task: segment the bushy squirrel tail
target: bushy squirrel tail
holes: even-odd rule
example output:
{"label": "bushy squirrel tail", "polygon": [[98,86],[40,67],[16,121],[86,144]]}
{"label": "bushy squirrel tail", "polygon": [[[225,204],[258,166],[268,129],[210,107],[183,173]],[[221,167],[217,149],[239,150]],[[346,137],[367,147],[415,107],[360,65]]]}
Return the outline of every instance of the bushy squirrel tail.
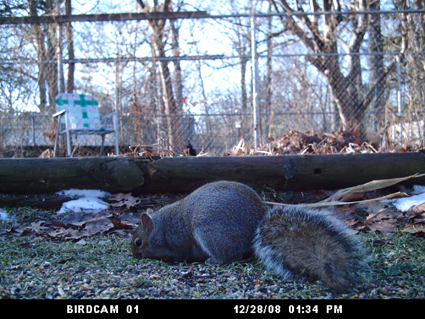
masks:
{"label": "bushy squirrel tail", "polygon": [[280,275],[286,279],[291,276],[303,277],[310,281],[319,279],[325,286],[338,293],[349,291],[352,285],[358,281],[360,268],[364,257],[364,253],[358,238],[350,233],[349,227],[326,210],[315,210],[290,206],[292,207],[276,207],[269,212],[258,228],[254,241],[254,248],[256,256],[262,261],[268,270]]}

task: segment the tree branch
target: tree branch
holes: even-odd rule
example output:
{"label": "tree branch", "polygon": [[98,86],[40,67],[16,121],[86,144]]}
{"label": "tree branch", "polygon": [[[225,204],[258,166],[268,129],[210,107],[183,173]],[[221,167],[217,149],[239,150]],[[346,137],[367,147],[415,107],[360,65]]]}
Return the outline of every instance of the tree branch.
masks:
{"label": "tree branch", "polygon": [[[287,20],[285,21],[283,16],[279,16],[280,19],[283,25],[287,25],[287,28],[292,30],[292,32],[302,40],[305,45],[309,48],[311,52],[317,52],[317,44],[312,39],[308,37],[307,33],[302,30],[295,21],[292,16],[287,16]],[[278,0],[279,3],[285,11],[289,13],[293,13],[294,12],[285,1],[281,0]],[[276,12],[280,12],[276,3],[276,1],[272,0],[271,0]],[[316,37],[315,40],[317,40]]]}

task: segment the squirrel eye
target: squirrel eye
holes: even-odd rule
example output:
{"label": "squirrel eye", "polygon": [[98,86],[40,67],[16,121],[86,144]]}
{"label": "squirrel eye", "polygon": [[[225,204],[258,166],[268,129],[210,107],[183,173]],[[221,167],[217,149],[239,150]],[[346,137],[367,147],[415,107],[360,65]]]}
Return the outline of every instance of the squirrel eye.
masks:
{"label": "squirrel eye", "polygon": [[138,248],[139,247],[142,245],[142,240],[141,239],[137,239],[135,242],[135,244]]}

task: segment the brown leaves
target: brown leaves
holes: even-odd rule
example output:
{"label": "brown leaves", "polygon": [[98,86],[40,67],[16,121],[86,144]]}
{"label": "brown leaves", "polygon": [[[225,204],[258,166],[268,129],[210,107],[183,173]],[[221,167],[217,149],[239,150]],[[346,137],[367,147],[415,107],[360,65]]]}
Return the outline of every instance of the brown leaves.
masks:
{"label": "brown leaves", "polygon": [[[61,238],[75,240],[79,240],[78,244],[85,244],[81,240],[88,237],[99,234],[108,234],[117,233],[123,235],[132,231],[140,223],[139,219],[132,214],[134,213],[122,214],[124,210],[118,211],[108,209],[97,213],[73,212],[66,215],[59,219],[44,220],[31,223],[28,227],[18,228],[13,227],[9,232],[24,236],[38,236],[58,239]],[[127,207],[133,207],[127,203]],[[57,215],[58,218],[63,215]]]}
{"label": "brown leaves", "polygon": [[24,236],[37,236],[60,239],[61,238],[74,240],[78,240],[78,243],[84,245],[83,239],[98,234],[111,234],[116,233],[124,235],[133,231],[140,223],[140,218],[133,215],[137,211],[149,209],[156,206],[161,206],[175,200],[165,197],[152,197],[148,198],[131,196],[131,194],[116,194],[109,197],[107,200],[110,204],[111,209],[106,209],[97,213],[81,211],[69,213],[65,215],[58,214],[54,219],[38,221],[32,223],[26,227],[12,227],[9,232]]}
{"label": "brown leaves", "polygon": [[121,216],[118,218],[112,218],[111,221],[113,224],[115,229],[131,229],[135,228],[140,224],[140,220],[139,218],[134,216],[135,215],[123,215],[125,216]]}
{"label": "brown leaves", "polygon": [[418,237],[422,237],[425,238],[425,203],[415,206],[411,207],[404,215],[404,218],[406,218],[406,223],[407,225],[403,227],[403,231],[406,232],[410,233]]}
{"label": "brown leaves", "polygon": [[348,147],[353,147],[354,144],[359,145],[359,140],[358,133],[354,131],[353,132],[347,131],[339,131],[328,133],[314,133],[295,131],[290,131],[282,136],[275,138],[269,143],[256,149],[259,150],[266,151],[272,155],[295,154],[325,154],[345,152]]}
{"label": "brown leaves", "polygon": [[117,228],[110,219],[111,215],[108,211],[104,211],[97,214],[87,214],[80,212],[76,213],[72,213],[66,216],[60,221],[45,222],[45,225],[49,225],[51,227],[44,227],[49,230],[42,234],[38,234],[46,237],[57,238],[61,237],[69,239],[79,239],[101,233],[106,233]]}
{"label": "brown leaves", "polygon": [[304,155],[305,154],[335,154],[375,153],[384,153],[405,152],[413,149],[407,145],[399,146],[389,146],[385,148],[379,147],[375,144],[361,139],[358,132],[354,131],[342,131],[340,130],[328,133],[319,132],[315,133],[296,131],[291,131],[279,137],[273,138],[269,138],[270,142],[255,149],[248,152],[246,145],[241,146],[241,141],[238,146],[234,147],[234,151],[232,155],[273,155],[296,154]]}
{"label": "brown leaves", "polygon": [[[414,196],[401,198],[388,202],[383,199],[392,199],[398,196],[407,196],[407,194],[399,192],[382,196],[385,189],[398,183],[411,179],[424,176],[424,174],[418,174],[400,178],[376,180],[363,184],[339,190],[333,193],[322,191],[317,191],[316,198],[322,198],[325,194],[326,198],[314,203],[305,203],[295,204],[297,206],[315,208],[320,208],[324,207],[329,208],[343,216],[353,229],[360,231],[375,231],[383,233],[391,233],[398,227],[403,227],[404,232],[409,232],[420,237],[425,237],[425,196],[425,187],[414,187],[414,191],[418,191],[423,194]],[[267,204],[285,206],[294,206],[294,204],[285,204],[280,203],[266,202]]]}
{"label": "brown leaves", "polygon": [[121,193],[113,195],[112,195],[109,200],[116,201],[118,202],[110,205],[116,207],[126,206],[127,209],[129,209],[137,205],[141,202],[141,199],[139,198],[134,197],[130,194],[125,194]]}
{"label": "brown leaves", "polygon": [[420,205],[411,207],[407,212],[403,212],[394,207],[391,202],[383,201],[377,201],[373,202],[367,202],[350,206],[337,206],[332,208],[338,215],[343,216],[346,222],[356,231],[369,232],[377,232],[385,234],[393,233],[398,229],[402,229],[403,232],[410,233],[418,237],[425,237],[425,203],[421,203]]}
{"label": "brown leaves", "polygon": [[387,203],[379,202],[367,202],[369,203],[360,204],[350,207],[344,209],[340,208],[337,209],[343,210],[349,216],[347,223],[351,225],[352,228],[358,231],[369,232],[369,231],[378,232],[386,234],[394,232],[396,228],[400,226],[398,219],[401,213]]}
{"label": "brown leaves", "polygon": [[[419,237],[425,237],[425,187],[415,191],[423,194],[400,199],[395,202],[393,196],[407,195],[399,192],[390,195],[388,187],[411,178],[413,179],[423,175],[413,175],[401,178],[374,181],[334,192],[319,190],[307,201],[313,201],[317,203],[306,203],[305,199],[303,203],[296,205],[315,208],[325,207],[342,216],[349,225],[356,231],[370,232],[391,233],[400,228],[404,231]],[[109,234],[113,233],[126,234],[138,226],[140,222],[139,217],[134,216],[134,212],[157,206],[163,206],[179,198],[158,197],[143,198],[127,194],[115,194],[108,198],[111,209],[104,210],[96,214],[80,212],[70,213],[64,216],[58,214],[59,219],[55,219],[32,222],[29,226],[18,225],[10,228],[9,232],[26,236],[39,236],[53,238],[61,238],[79,240],[98,234]],[[407,208],[402,210],[395,204],[400,201],[404,201],[404,208],[408,202]],[[288,204],[265,202],[270,204],[288,206]],[[386,198],[392,200],[382,201]],[[303,195],[301,198],[308,198]],[[84,244],[84,240],[79,243]]]}
{"label": "brown leaves", "polygon": [[59,221],[55,220],[42,222],[44,226],[42,232],[38,232],[37,235],[47,237],[72,239],[76,240],[92,236],[96,234],[107,234],[115,232],[117,233],[124,234],[138,225],[138,218],[130,215],[115,216],[108,211],[104,211],[97,214],[86,214],[81,212],[69,214]]}

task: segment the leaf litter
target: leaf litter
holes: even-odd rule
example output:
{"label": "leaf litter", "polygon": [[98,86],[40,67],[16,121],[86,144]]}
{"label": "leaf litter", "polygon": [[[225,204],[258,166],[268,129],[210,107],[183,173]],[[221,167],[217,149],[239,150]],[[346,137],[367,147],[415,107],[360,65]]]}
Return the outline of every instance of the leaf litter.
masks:
{"label": "leaf litter", "polygon": [[[408,179],[413,179],[424,175],[414,175],[401,178],[374,181],[364,184],[339,190],[335,192],[323,191],[316,191],[316,198],[325,197],[324,199],[311,203],[288,204],[273,202],[266,202],[272,205],[300,205],[314,208],[319,207],[326,207],[338,214],[356,231],[366,232],[373,231],[387,234],[392,233],[399,227],[405,232],[425,238],[425,188],[415,187],[411,192],[413,196],[408,197],[405,192],[386,194],[385,189]],[[61,239],[80,240],[94,235],[115,233],[123,235],[131,232],[140,224],[139,215],[146,210],[163,206],[177,199],[161,196],[157,196],[144,198],[122,193],[113,195],[97,191],[99,196],[107,196],[108,208],[93,213],[92,209],[77,208],[62,215],[60,210],[54,217],[34,221],[25,227],[18,224],[9,228],[9,232],[16,235],[29,236],[37,236]],[[83,196],[88,191],[73,190],[74,194],[67,192],[68,196]],[[400,196],[404,198],[393,199]]]}
{"label": "leaf litter", "polygon": [[[97,207],[92,206],[88,207],[85,202],[88,198],[91,200],[100,200],[96,197],[83,197],[70,201],[72,205],[63,204],[61,209],[54,215],[51,214],[40,220],[35,221],[23,228],[19,220],[8,231],[13,234],[24,236],[38,236],[48,238],[61,239],[78,240],[99,234],[106,234],[117,233],[123,235],[131,232],[137,227],[140,222],[139,215],[147,209],[156,208],[166,205],[172,201],[169,197],[155,196],[148,198],[138,198],[134,197],[130,194],[116,194],[112,195],[108,194],[107,203],[107,209],[99,209],[99,207],[104,207],[103,203]],[[81,200],[82,206],[77,205],[79,200]],[[76,190],[75,194],[84,194]],[[66,213],[63,212],[66,206]]]}
{"label": "leaf litter", "polygon": [[[132,258],[129,248],[129,241],[134,228],[139,225],[139,214],[147,209],[158,208],[177,199],[161,196],[144,198],[129,194],[116,194],[104,199],[110,207],[97,213],[71,212],[61,215],[44,214],[32,210],[35,216],[21,208],[23,218],[4,221],[0,228],[0,234],[4,257],[0,264],[3,274],[0,280],[0,298],[196,298],[335,298],[320,285],[293,281],[282,282],[280,278],[264,270],[261,264],[251,261],[222,266],[213,266],[200,263],[168,263],[150,260],[138,261]],[[350,200],[344,204],[329,207],[344,220],[367,242],[375,257],[373,280],[367,282],[346,297],[351,298],[425,298],[425,264],[424,260],[425,244],[425,200],[413,202],[412,206],[403,211],[397,209],[393,198],[376,201],[370,200],[388,196],[388,191],[383,187],[369,188],[362,185],[357,188],[352,188],[351,193],[356,194],[355,205],[347,196],[351,192],[346,190],[338,192],[316,191],[315,198],[329,203]],[[12,255],[15,249],[34,251],[38,257],[22,264]],[[32,272],[42,280],[39,285],[16,283],[12,280],[15,275],[33,283]],[[402,193],[415,195],[415,191],[402,189]],[[50,277],[56,277],[57,282],[51,284]],[[403,238],[403,244],[398,243],[399,238]],[[44,249],[44,245],[54,248]],[[405,278],[414,278],[412,282]],[[72,279],[65,279],[72,274]],[[8,253],[11,259],[7,262]],[[117,253],[121,256],[118,260]]]}

